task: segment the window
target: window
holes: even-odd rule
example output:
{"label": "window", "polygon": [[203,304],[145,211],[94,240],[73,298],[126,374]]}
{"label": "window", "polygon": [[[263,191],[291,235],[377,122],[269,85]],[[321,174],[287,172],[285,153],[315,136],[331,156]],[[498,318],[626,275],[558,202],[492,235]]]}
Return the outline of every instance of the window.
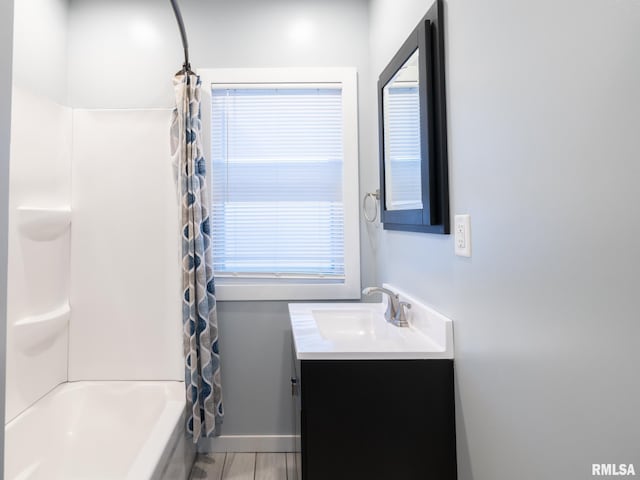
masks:
{"label": "window", "polygon": [[325,299],[360,298],[357,144],[357,110],[355,69],[220,69],[201,72],[210,108],[209,125],[205,127],[210,134],[209,148],[214,262],[218,297],[223,300],[266,299]]}

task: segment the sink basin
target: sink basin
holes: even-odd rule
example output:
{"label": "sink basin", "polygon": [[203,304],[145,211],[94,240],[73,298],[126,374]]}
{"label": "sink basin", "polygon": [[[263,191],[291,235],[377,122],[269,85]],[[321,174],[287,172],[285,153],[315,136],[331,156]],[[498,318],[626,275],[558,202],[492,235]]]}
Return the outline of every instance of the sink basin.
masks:
{"label": "sink basin", "polygon": [[342,309],[320,309],[311,311],[319,332],[326,339],[340,341],[348,341],[354,337],[359,338],[367,337],[372,339],[376,339],[376,333],[380,333],[380,322],[375,322],[374,313],[371,309],[354,309],[350,310]]}
{"label": "sink basin", "polygon": [[384,318],[386,303],[302,303],[288,304],[297,359],[408,359],[453,358],[452,324],[451,320],[412,298],[403,294],[393,287],[387,287],[399,293],[402,301],[407,301],[413,305],[408,314],[410,327],[402,328],[388,323]]}

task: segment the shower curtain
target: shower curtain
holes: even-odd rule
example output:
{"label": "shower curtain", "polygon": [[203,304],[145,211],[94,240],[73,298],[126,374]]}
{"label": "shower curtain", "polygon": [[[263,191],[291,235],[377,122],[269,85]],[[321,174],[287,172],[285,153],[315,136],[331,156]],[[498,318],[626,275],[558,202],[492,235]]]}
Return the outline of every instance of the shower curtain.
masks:
{"label": "shower curtain", "polygon": [[197,75],[187,73],[175,75],[174,82],[176,105],[172,117],[171,134],[174,165],[181,206],[182,275],[182,294],[183,344],[185,364],[185,380],[187,407],[187,432],[193,436],[194,444],[198,439],[219,435],[219,426],[223,418],[223,412],[216,304],[212,260],[212,246],[207,196],[206,168],[201,139],[200,92],[201,80]]}

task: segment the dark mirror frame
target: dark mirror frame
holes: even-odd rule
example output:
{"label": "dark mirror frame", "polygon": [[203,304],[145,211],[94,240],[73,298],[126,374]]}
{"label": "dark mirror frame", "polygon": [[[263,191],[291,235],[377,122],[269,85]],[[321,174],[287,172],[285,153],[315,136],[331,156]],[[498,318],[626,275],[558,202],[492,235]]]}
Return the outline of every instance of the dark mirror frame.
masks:
{"label": "dark mirror frame", "polygon": [[[378,81],[379,145],[380,169],[380,198],[381,220],[385,229],[446,234],[450,233],[446,122],[445,81],[444,68],[444,42],[442,8],[442,0],[436,0],[432,6],[381,74]],[[385,192],[385,163],[383,90],[416,49],[419,49],[419,85],[421,152],[422,209],[406,210],[387,210]]]}

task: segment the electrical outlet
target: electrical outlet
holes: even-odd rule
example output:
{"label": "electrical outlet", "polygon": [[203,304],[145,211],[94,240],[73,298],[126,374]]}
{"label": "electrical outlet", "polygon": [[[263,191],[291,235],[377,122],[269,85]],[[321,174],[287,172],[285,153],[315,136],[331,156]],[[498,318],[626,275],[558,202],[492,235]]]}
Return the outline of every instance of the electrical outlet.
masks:
{"label": "electrical outlet", "polygon": [[471,255],[470,221],[470,215],[467,214],[463,215],[455,215],[454,225],[455,249],[455,254],[458,256],[470,257]]}

